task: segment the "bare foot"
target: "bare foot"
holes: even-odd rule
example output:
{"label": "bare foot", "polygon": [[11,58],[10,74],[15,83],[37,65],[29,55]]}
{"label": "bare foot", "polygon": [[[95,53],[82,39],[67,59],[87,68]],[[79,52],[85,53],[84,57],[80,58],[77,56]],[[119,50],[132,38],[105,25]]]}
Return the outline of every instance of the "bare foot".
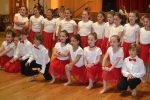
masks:
{"label": "bare foot", "polygon": [[133,88],[132,93],[131,95],[135,97],[137,93],[135,88],[134,90]]}
{"label": "bare foot", "polygon": [[102,89],[100,92],[100,94],[102,94],[106,92],[108,90],[106,89]]}
{"label": "bare foot", "polygon": [[53,84],[55,81],[55,79],[53,79],[48,83]]}
{"label": "bare foot", "polygon": [[68,86],[72,83],[69,81],[65,83],[64,82],[64,86]]}
{"label": "bare foot", "polygon": [[93,85],[89,85],[85,88],[89,90],[93,88]]}

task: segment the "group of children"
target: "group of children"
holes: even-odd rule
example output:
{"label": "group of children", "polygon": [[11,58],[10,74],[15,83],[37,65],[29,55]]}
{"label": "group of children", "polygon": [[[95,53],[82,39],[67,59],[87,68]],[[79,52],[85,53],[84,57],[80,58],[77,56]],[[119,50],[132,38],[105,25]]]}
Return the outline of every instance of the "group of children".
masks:
{"label": "group of children", "polygon": [[[128,86],[132,91],[132,95],[135,96],[136,94],[136,87],[143,79],[144,74],[147,81],[150,70],[150,19],[150,15],[145,15],[142,20],[143,26],[142,28],[138,25],[139,19],[137,12],[130,12],[129,14],[128,21],[124,19],[121,14],[110,11],[107,15],[107,21],[105,24],[105,15],[103,12],[99,12],[97,16],[97,22],[93,23],[90,19],[90,15],[88,11],[83,11],[82,16],[82,20],[77,24],[72,18],[72,13],[70,9],[66,9],[65,11],[60,9],[59,12],[60,17],[55,20],[52,16],[52,10],[48,9],[46,13],[46,18],[40,15],[40,11],[38,8],[34,8],[34,15],[30,17],[30,21],[28,21],[25,15],[26,11],[26,7],[22,6],[20,9],[19,13],[15,15],[14,22],[14,27],[15,31],[9,28],[6,32],[6,40],[2,44],[0,51],[0,66],[8,72],[21,72],[21,74],[28,76],[32,76],[31,81],[35,80],[35,75],[41,73],[42,73],[45,79],[50,81],[51,84],[55,82],[56,78],[68,81],[63,85],[67,86],[71,84],[72,80],[71,75],[77,81],[82,84],[88,84],[87,89],[93,88],[95,82],[103,82],[103,88],[100,93],[103,93],[107,91],[107,82],[114,82],[118,84],[118,89],[122,91],[127,90]],[[50,61],[51,56],[52,48],[54,48],[54,58]],[[20,35],[15,35],[16,31]]]}

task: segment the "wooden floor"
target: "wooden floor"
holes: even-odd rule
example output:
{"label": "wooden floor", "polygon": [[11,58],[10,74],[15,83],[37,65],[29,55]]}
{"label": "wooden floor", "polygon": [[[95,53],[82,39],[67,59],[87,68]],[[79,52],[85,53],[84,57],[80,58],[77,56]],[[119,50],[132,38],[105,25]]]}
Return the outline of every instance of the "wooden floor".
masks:
{"label": "wooden floor", "polygon": [[[21,74],[17,73],[18,74],[12,73],[8,73],[4,71],[0,70],[0,100],[150,100],[150,83],[140,84],[140,85],[137,90],[138,90],[138,95],[139,96],[135,97],[130,96],[130,92],[126,93],[128,94],[123,95],[116,90],[112,85],[109,86],[110,88],[107,93],[103,94],[99,94],[99,92],[102,88],[102,84],[101,83],[97,83],[95,88],[91,90],[87,90],[85,86],[80,85],[74,82],[75,83],[71,86],[65,86],[63,85],[64,81],[62,81],[58,80],[55,84],[49,84],[48,81],[43,80],[42,74],[37,76],[37,81],[33,82],[29,82],[29,77],[23,76]],[[4,37],[5,36],[0,35],[0,44]]]}

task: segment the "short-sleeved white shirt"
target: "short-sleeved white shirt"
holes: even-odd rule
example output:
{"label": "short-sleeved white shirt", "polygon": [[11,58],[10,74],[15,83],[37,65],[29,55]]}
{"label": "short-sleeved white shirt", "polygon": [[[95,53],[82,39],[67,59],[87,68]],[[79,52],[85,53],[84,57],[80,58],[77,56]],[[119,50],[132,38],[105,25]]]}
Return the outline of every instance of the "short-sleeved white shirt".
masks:
{"label": "short-sleeved white shirt", "polygon": [[145,29],[144,27],[140,29],[140,43],[143,44],[150,44],[150,31],[146,30]]}

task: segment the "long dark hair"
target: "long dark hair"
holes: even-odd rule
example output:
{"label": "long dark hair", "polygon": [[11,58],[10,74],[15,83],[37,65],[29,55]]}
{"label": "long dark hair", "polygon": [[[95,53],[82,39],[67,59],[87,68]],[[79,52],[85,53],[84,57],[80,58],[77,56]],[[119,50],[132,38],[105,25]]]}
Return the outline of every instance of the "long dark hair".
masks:
{"label": "long dark hair", "polygon": [[63,33],[65,33],[66,37],[68,37],[66,40],[65,44],[69,43],[70,41],[68,32],[65,30],[60,31]]}
{"label": "long dark hair", "polygon": [[83,47],[82,48],[81,36],[79,34],[75,34],[70,38],[73,38],[77,40],[78,42],[79,40],[79,44],[78,44],[82,49]]}

